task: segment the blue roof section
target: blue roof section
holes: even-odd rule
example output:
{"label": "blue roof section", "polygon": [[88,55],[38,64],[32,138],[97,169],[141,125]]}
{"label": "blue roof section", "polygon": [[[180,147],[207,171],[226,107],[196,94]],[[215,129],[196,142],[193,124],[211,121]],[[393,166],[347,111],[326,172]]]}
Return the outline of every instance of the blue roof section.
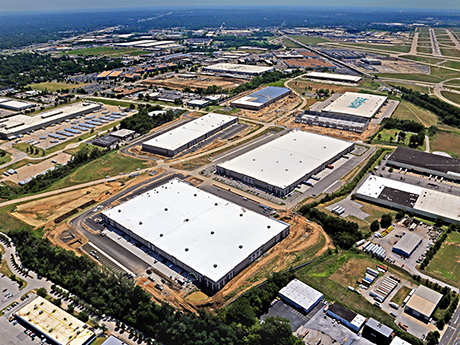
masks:
{"label": "blue roof section", "polygon": [[253,102],[262,103],[262,104],[267,102],[274,98],[278,97],[290,92],[290,89],[282,87],[277,87],[269,86],[265,88],[248,95],[248,97],[255,98],[250,100]]}

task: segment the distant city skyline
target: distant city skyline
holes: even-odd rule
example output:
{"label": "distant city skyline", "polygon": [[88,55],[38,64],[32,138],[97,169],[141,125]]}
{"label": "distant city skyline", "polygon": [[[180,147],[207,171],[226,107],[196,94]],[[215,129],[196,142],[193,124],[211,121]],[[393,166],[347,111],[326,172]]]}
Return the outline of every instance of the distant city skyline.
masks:
{"label": "distant city skyline", "polygon": [[[0,0],[1,8],[0,12],[19,11],[33,11],[89,9],[106,9],[123,8],[181,6],[181,7],[204,6],[214,7],[221,6],[297,6],[307,7],[312,6],[318,7],[318,2],[310,0],[290,0],[286,1],[274,0],[256,0],[249,3],[243,0],[234,0],[230,3],[226,0],[200,0],[192,2],[185,0],[172,0],[167,2],[156,0],[98,0],[100,1],[88,0],[71,1],[65,0],[17,0],[13,1],[5,0]],[[447,9],[460,10],[460,2],[448,0],[440,0],[434,2],[430,0],[388,0],[384,2],[373,0],[348,0],[345,5],[344,1],[334,0],[323,0],[320,5],[324,7],[377,7],[401,9]]]}

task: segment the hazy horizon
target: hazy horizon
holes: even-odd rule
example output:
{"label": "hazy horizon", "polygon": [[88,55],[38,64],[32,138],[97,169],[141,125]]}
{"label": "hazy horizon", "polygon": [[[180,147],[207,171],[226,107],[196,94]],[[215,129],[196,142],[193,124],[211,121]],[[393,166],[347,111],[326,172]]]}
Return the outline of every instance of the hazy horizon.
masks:
{"label": "hazy horizon", "polygon": [[21,13],[26,13],[47,11],[96,10],[94,11],[135,9],[146,8],[154,9],[169,8],[175,8],[179,9],[194,8],[244,7],[248,8],[253,7],[272,7],[325,8],[330,7],[331,10],[338,9],[376,9],[380,8],[398,11],[401,10],[458,10],[460,13],[460,2],[454,2],[445,0],[441,0],[434,3],[428,0],[420,0],[416,2],[409,0],[389,0],[385,3],[373,0],[369,1],[363,0],[349,0],[346,6],[343,5],[343,1],[335,0],[326,0],[322,2],[321,6],[318,6],[316,1],[292,0],[285,1],[281,4],[278,0],[257,0],[248,5],[247,1],[237,0],[232,1],[232,5],[229,5],[227,1],[221,0],[200,0],[191,5],[189,1],[181,0],[174,0],[170,2],[165,7],[164,3],[156,0],[133,0],[128,3],[124,0],[101,0],[96,2],[91,0],[81,0],[77,2],[71,2],[64,0],[43,0],[39,2],[35,0],[20,0],[12,1],[0,0],[2,4],[0,13],[16,12]]}

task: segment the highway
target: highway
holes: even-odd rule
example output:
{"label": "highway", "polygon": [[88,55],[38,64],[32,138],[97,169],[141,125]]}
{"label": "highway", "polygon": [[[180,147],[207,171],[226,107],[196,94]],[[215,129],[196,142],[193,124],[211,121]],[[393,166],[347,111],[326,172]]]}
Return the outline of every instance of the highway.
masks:
{"label": "highway", "polygon": [[445,332],[440,340],[439,345],[458,345],[459,343],[460,331],[460,308],[457,308],[451,320],[447,326],[447,328]]}
{"label": "highway", "polygon": [[433,56],[438,57],[442,57],[442,55],[436,36],[435,31],[431,28],[429,28],[430,37],[432,49],[432,52]]}

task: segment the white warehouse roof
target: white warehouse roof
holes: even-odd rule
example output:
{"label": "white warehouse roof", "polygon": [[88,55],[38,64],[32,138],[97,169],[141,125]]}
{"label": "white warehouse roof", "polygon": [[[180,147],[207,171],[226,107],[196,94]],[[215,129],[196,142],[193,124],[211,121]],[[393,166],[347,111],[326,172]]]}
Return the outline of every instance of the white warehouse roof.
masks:
{"label": "white warehouse roof", "polygon": [[252,254],[256,250],[289,227],[286,223],[266,217],[223,199],[194,187],[178,179],[173,179],[167,183],[108,210],[103,211],[104,215],[116,222],[193,269],[197,272],[217,282]]}
{"label": "white warehouse roof", "polygon": [[387,99],[387,97],[361,93],[347,92],[340,97],[322,110],[325,112],[330,112],[342,114],[346,114],[368,118],[373,117]]}
{"label": "white warehouse roof", "polygon": [[421,237],[413,233],[407,233],[397,242],[399,243],[395,244],[393,248],[405,253],[409,256],[420,243],[423,239]]}
{"label": "white warehouse roof", "polygon": [[345,81],[357,83],[362,80],[362,77],[349,75],[331,73],[317,72],[309,72],[306,77],[309,78],[314,78],[327,79],[335,81]]}
{"label": "white warehouse roof", "polygon": [[197,139],[216,128],[232,121],[238,117],[214,113],[210,113],[205,115],[165,133],[160,135],[145,142],[142,144],[147,146],[158,147],[173,151],[192,141]]}
{"label": "white warehouse roof", "polygon": [[94,337],[94,333],[86,328],[85,323],[45,299],[41,297],[38,297],[19,310],[16,314],[19,318],[51,339],[58,344],[73,345],[81,345],[86,344]]}
{"label": "white warehouse roof", "polygon": [[265,144],[224,163],[218,164],[219,167],[233,171],[283,189],[289,186],[293,183],[353,145],[353,143],[326,136],[298,130],[294,130],[283,136]]}
{"label": "white warehouse roof", "polygon": [[284,287],[279,291],[279,295],[291,301],[300,306],[306,310],[308,310],[323,298],[323,294],[297,279],[293,279],[289,284]]}

